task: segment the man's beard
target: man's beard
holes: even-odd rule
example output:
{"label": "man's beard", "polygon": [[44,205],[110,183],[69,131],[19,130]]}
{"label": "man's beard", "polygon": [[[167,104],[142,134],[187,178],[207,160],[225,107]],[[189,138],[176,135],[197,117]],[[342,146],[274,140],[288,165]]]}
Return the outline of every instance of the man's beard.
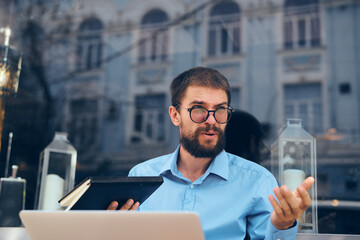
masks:
{"label": "man's beard", "polygon": [[[207,127],[198,128],[192,136],[187,136],[186,134],[182,133],[180,137],[180,142],[183,147],[193,156],[197,158],[213,158],[215,157],[224,149],[225,145],[225,140],[224,131],[221,129],[214,126],[210,128],[210,125],[205,126]],[[208,148],[201,145],[199,141],[199,136],[201,132],[206,132],[210,130],[212,130],[218,133],[218,140],[215,146],[213,147],[208,147]]]}

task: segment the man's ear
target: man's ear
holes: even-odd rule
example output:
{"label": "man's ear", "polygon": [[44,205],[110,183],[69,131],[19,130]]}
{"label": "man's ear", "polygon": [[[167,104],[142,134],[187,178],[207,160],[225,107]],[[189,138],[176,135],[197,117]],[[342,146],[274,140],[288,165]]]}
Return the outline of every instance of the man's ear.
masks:
{"label": "man's ear", "polygon": [[179,126],[181,121],[180,119],[180,115],[176,108],[177,107],[171,106],[169,108],[169,114],[172,122],[175,126]]}

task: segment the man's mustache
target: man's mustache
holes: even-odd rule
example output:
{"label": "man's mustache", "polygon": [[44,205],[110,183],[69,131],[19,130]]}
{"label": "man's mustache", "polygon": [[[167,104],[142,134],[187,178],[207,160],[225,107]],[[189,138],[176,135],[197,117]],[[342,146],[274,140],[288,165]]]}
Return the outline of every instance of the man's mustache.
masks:
{"label": "man's mustache", "polygon": [[206,125],[208,126],[204,127],[201,127],[196,130],[196,134],[199,134],[201,132],[207,132],[211,130],[218,133],[219,134],[223,134],[224,131],[221,129],[215,126]]}

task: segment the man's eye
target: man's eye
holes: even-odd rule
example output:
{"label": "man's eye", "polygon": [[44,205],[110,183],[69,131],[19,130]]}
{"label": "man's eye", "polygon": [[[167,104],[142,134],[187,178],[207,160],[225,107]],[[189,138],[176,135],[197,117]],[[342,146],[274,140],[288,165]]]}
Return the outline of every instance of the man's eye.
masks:
{"label": "man's eye", "polygon": [[207,110],[203,107],[201,106],[200,106],[194,106],[191,108],[197,112],[202,112]]}
{"label": "man's eye", "polygon": [[193,109],[204,109],[204,107],[196,105],[191,108]]}
{"label": "man's eye", "polygon": [[220,107],[215,110],[221,112],[223,111],[226,111],[228,109],[225,107]]}

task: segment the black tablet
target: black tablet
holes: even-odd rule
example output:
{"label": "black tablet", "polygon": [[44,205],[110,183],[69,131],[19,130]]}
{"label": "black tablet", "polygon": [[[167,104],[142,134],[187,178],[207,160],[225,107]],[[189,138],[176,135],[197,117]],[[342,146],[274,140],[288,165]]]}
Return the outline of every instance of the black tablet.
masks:
{"label": "black tablet", "polygon": [[68,208],[65,210],[106,210],[112,201],[116,201],[119,203],[119,207],[123,206],[128,199],[132,199],[136,202],[143,203],[163,182],[163,177],[88,177],[74,188],[71,192],[59,200],[60,205]]}

